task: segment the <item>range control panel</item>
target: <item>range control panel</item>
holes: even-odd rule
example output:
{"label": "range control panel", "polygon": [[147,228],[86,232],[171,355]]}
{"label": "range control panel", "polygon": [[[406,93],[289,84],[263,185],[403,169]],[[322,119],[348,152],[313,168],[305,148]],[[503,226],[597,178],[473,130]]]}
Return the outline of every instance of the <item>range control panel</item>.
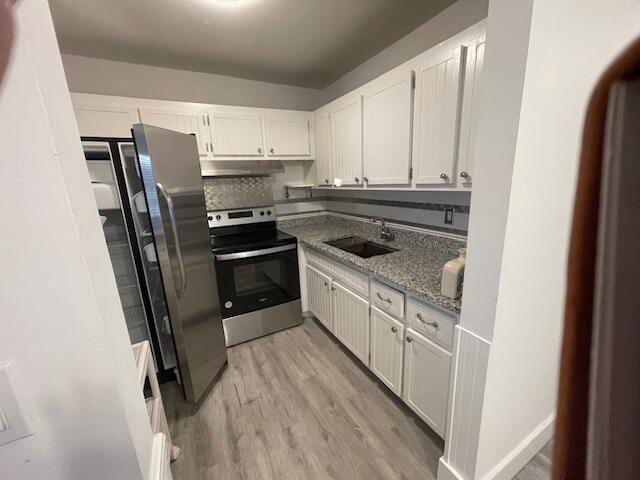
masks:
{"label": "range control panel", "polygon": [[275,210],[275,206],[271,206],[248,209],[239,209],[220,211],[208,211],[208,222],[209,228],[224,227],[229,226],[249,224],[270,221],[275,221],[276,217]]}

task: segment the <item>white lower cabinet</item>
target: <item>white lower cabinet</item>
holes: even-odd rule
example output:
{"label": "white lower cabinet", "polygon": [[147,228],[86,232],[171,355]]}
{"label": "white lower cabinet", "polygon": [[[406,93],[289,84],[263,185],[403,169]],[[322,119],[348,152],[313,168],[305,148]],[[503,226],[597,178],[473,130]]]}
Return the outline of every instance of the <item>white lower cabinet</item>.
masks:
{"label": "white lower cabinet", "polygon": [[331,278],[311,266],[307,266],[308,303],[310,312],[328,329],[333,332],[332,316],[331,293]]}
{"label": "white lower cabinet", "polygon": [[444,438],[448,397],[451,359],[451,353],[409,328],[405,332],[404,373],[404,381],[402,397],[405,402],[419,416],[440,436]]}
{"label": "white lower cabinet", "polygon": [[385,313],[372,306],[371,310],[370,325],[370,362],[369,367],[387,387],[397,395],[401,395],[403,362],[404,325]]}
{"label": "white lower cabinet", "polygon": [[[448,403],[453,337],[455,317],[436,310],[432,307],[395,289],[314,251],[305,251],[305,257],[309,263],[306,267],[307,297],[309,310],[327,329],[371,370],[392,392],[401,397],[410,408],[440,436],[444,438]],[[344,279],[352,279],[347,284]]]}
{"label": "white lower cabinet", "polygon": [[334,335],[355,355],[366,364],[368,364],[369,346],[369,304],[368,300],[361,297],[350,291],[336,282],[333,282],[331,288],[332,292],[332,296]]}

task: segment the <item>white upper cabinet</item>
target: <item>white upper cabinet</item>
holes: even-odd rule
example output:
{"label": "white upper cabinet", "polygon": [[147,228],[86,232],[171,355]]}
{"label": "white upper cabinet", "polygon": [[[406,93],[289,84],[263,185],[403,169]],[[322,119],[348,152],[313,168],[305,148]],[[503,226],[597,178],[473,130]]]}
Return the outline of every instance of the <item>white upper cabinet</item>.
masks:
{"label": "white upper cabinet", "polygon": [[353,94],[345,96],[331,104],[330,116],[333,159],[332,169],[334,177],[342,179],[344,185],[360,185],[362,181],[362,98],[360,94]]}
{"label": "white upper cabinet", "polygon": [[439,50],[428,56],[417,72],[413,148],[415,184],[450,184],[455,181],[454,174],[457,147],[462,71],[464,64],[465,46],[443,52]]}
{"label": "white upper cabinet", "polygon": [[263,134],[262,119],[259,114],[241,113],[214,112],[209,115],[211,127],[212,142],[212,146],[214,157],[222,157],[226,156],[233,157],[261,157],[265,155],[263,140]]}
{"label": "white upper cabinet", "polygon": [[311,155],[309,124],[309,115],[302,115],[298,118],[293,114],[289,114],[288,118],[282,115],[276,116],[268,115],[264,117],[266,142],[267,142],[267,156],[293,156],[302,157]]}
{"label": "white upper cabinet", "polygon": [[79,130],[81,136],[102,137],[113,137],[130,138],[132,125],[140,122],[137,109],[103,103],[86,103],[74,100],[74,110]]}
{"label": "white upper cabinet", "polygon": [[365,88],[363,94],[363,129],[364,141],[363,176],[367,185],[408,184],[411,153],[412,75],[411,69],[407,66],[395,69],[371,82]]}
{"label": "white upper cabinet", "polygon": [[194,135],[197,139],[200,156],[208,156],[210,152],[210,137],[209,128],[207,124],[207,117],[205,113],[197,112],[190,112],[178,110],[142,107],[140,110],[140,115],[142,123],[188,134]]}
{"label": "white upper cabinet", "polygon": [[473,175],[474,157],[477,134],[479,106],[479,94],[482,75],[485,49],[485,37],[483,36],[468,44],[464,89],[464,94],[460,134],[458,173],[460,185],[464,188],[470,188],[473,181]]}
{"label": "white upper cabinet", "polygon": [[317,185],[329,185],[333,183],[332,168],[332,152],[330,119],[328,110],[320,113],[316,113],[314,120],[316,149],[316,159]]}

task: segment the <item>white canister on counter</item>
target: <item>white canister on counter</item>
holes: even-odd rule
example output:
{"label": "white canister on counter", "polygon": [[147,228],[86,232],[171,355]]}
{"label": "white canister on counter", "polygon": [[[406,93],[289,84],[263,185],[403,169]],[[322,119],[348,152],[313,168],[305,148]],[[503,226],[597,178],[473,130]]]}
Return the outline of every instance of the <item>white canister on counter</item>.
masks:
{"label": "white canister on counter", "polygon": [[443,267],[441,283],[441,294],[452,299],[457,299],[461,294],[465,263],[466,249],[464,248],[458,249],[459,257],[448,262]]}
{"label": "white canister on counter", "polygon": [[343,180],[339,178],[334,178],[334,186],[337,187],[341,187],[343,184]]}

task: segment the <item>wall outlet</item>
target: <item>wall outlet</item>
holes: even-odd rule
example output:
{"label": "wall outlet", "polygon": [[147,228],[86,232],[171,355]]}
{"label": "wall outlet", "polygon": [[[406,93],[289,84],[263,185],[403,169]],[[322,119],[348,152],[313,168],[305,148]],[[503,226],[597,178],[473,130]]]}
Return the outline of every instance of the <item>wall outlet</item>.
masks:
{"label": "wall outlet", "polygon": [[447,224],[453,224],[454,210],[452,209],[447,209],[445,210],[445,214],[444,223]]}

